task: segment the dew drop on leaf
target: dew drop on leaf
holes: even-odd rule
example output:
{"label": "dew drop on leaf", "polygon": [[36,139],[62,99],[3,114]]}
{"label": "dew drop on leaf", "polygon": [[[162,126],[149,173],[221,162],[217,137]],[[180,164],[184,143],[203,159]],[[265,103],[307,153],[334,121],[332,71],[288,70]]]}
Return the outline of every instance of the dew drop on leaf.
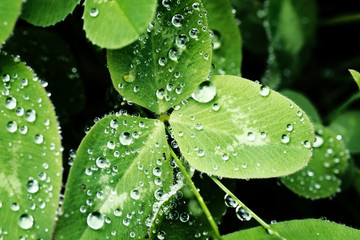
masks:
{"label": "dew drop on leaf", "polygon": [[19,227],[26,230],[31,228],[33,226],[34,222],[34,218],[29,214],[23,214],[19,217],[18,221],[18,225],[21,226]]}
{"label": "dew drop on leaf", "polygon": [[18,203],[13,203],[10,205],[10,209],[13,211],[17,211],[21,208],[20,207]]}
{"label": "dew drop on leaf", "polygon": [[178,59],[180,55],[180,51],[176,49],[170,49],[168,53],[169,58],[174,61],[178,61]]}
{"label": "dew drop on leaf", "polygon": [[27,110],[24,115],[26,121],[30,122],[34,122],[36,119],[36,111],[31,109],[32,110]]}
{"label": "dew drop on leaf", "polygon": [[16,107],[17,103],[16,99],[13,97],[9,97],[5,99],[5,107],[11,110],[12,109],[14,109]]}
{"label": "dew drop on leaf", "polygon": [[214,84],[212,82],[208,81],[204,81],[197,87],[192,95],[192,98],[197,101],[201,103],[205,103],[209,102],[214,99],[214,98],[216,94],[216,88]]}
{"label": "dew drop on leaf", "polygon": [[123,134],[122,132],[119,138],[121,144],[126,146],[131,144],[133,139],[132,140],[132,136],[131,134],[127,132],[123,132]]}
{"label": "dew drop on leaf", "polygon": [[127,73],[123,75],[122,78],[124,81],[130,83],[134,81],[135,79],[135,75],[131,73]]}
{"label": "dew drop on leaf", "polygon": [[11,121],[7,123],[6,128],[10,133],[12,133],[16,131],[17,129],[17,123],[15,121]]}
{"label": "dew drop on leaf", "polygon": [[290,138],[289,135],[285,134],[284,133],[281,137],[281,142],[285,143],[285,144],[290,142]]}
{"label": "dew drop on leaf", "polygon": [[224,198],[225,205],[228,207],[235,208],[237,205],[236,201],[229,195],[227,193]]}
{"label": "dew drop on leaf", "polygon": [[324,140],[320,135],[316,134],[315,137],[315,142],[313,143],[313,147],[317,148],[323,145],[324,141]]}
{"label": "dew drop on leaf", "polygon": [[39,184],[37,180],[29,180],[26,185],[26,188],[29,193],[34,193],[38,192],[39,188]]}
{"label": "dew drop on leaf", "polygon": [[266,97],[264,96],[268,96],[270,92],[270,88],[268,86],[262,85],[261,85],[259,89],[259,91],[260,95]]}
{"label": "dew drop on leaf", "polygon": [[87,218],[87,223],[89,227],[95,230],[97,230],[101,228],[104,224],[104,216],[98,212],[92,212],[94,213],[90,213]]}
{"label": "dew drop on leaf", "polygon": [[235,212],[236,210],[236,215],[239,220],[243,221],[247,221],[251,220],[251,215],[243,208],[239,205],[236,209]]}
{"label": "dew drop on leaf", "polygon": [[292,131],[293,129],[293,125],[291,124],[287,124],[286,128],[288,132],[289,131]]}
{"label": "dew drop on leaf", "polygon": [[130,194],[130,197],[135,200],[138,200],[140,197],[140,192],[139,191],[135,189],[136,190],[132,190]]}
{"label": "dew drop on leaf", "polygon": [[41,144],[44,140],[44,139],[43,135],[39,134],[36,134],[34,137],[34,142],[37,144]]}
{"label": "dew drop on leaf", "polygon": [[249,132],[248,131],[247,136],[248,141],[253,142],[251,141],[255,141],[255,134],[253,132]]}
{"label": "dew drop on leaf", "polygon": [[103,169],[104,168],[108,168],[110,166],[110,162],[106,159],[102,157],[98,157],[96,160],[96,164],[99,168]]}
{"label": "dew drop on leaf", "polygon": [[181,27],[182,25],[182,21],[183,23],[184,17],[180,14],[175,14],[172,18],[171,23],[172,21],[172,24],[176,27]]}
{"label": "dew drop on leaf", "polygon": [[185,35],[183,34],[181,34],[177,36],[175,40],[175,43],[177,47],[181,48],[185,48],[187,43],[189,42],[189,38]]}
{"label": "dew drop on leaf", "polygon": [[99,10],[96,8],[91,8],[89,13],[91,17],[97,17],[99,13]]}

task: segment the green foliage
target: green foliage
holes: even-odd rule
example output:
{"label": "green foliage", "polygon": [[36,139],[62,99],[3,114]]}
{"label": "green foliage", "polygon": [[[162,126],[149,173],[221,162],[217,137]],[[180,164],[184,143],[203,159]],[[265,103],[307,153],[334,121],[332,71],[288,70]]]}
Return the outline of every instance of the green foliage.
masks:
{"label": "green foliage", "polygon": [[227,0],[204,0],[204,5],[208,12],[209,27],[212,31],[212,38],[213,54],[212,61],[215,66],[213,73],[218,75],[222,75],[226,74],[240,76],[242,53],[241,49],[242,43],[240,32],[233,14],[231,6]]}
{"label": "green foliage", "polygon": [[22,9],[21,17],[30,23],[36,26],[47,27],[55,24],[59,22],[64,20],[69,14],[73,12],[74,8],[79,4],[80,0],[49,0],[45,1],[41,0],[28,0],[24,2]]}
{"label": "green foliage", "polygon": [[0,3],[0,48],[4,41],[6,41],[12,32],[19,14],[20,14],[20,12],[22,0],[2,0]]}
{"label": "green foliage", "polygon": [[[277,223],[272,225],[274,229],[275,229],[286,239],[307,240],[312,239],[327,240],[350,239],[358,239],[360,236],[360,231],[332,222],[322,220],[314,219],[308,219],[304,220],[296,220],[288,221]],[[250,229],[229,234],[223,237],[224,240],[251,239],[274,240],[280,239],[276,235],[272,235],[267,233],[264,229],[260,227]]]}
{"label": "green foliage", "polygon": [[347,111],[340,115],[335,119],[332,121],[329,127],[331,129],[335,132],[341,135],[347,148],[352,153],[360,153],[360,125],[359,127],[360,112],[358,111]]}
{"label": "green foliage", "polygon": [[316,26],[316,1],[312,0],[301,1],[293,0],[286,0],[282,1],[274,0],[267,0],[265,4],[265,9],[267,16],[265,23],[264,22],[270,44],[269,48],[268,69],[265,74],[264,79],[265,83],[274,88],[279,86],[281,81],[288,82],[299,74],[299,72],[304,61],[307,56],[311,42],[314,37]]}
{"label": "green foliage", "polygon": [[303,169],[291,175],[282,178],[283,183],[290,189],[296,193],[307,198],[315,199],[329,197],[340,191],[341,180],[340,178],[346,169],[349,156],[343,143],[340,135],[338,135],[329,129],[318,124],[314,125],[315,129],[316,139],[313,145],[314,150],[309,164]]}
{"label": "green foliage", "polygon": [[359,88],[360,91],[360,73],[354,70],[350,70],[352,69],[349,70],[352,76]]}
{"label": "green foliage", "polygon": [[13,58],[1,52],[0,57],[0,75],[2,79],[0,101],[0,170],[0,216],[1,233],[7,232],[6,237],[10,239],[19,239],[27,235],[31,235],[35,238],[50,239],[52,233],[48,230],[53,228],[55,215],[58,205],[62,173],[62,159],[60,137],[53,107],[44,89],[41,85],[41,80],[22,63],[17,58]]}
{"label": "green foliage", "polygon": [[[3,0],[0,4],[0,101],[0,239],[90,239],[359,239],[360,231],[327,221],[310,219],[321,215],[359,228],[358,206],[354,192],[360,193],[359,142],[359,106],[355,104],[360,95],[344,69],[357,69],[360,63],[359,55],[356,51],[357,42],[336,31],[340,26],[359,19],[358,14],[325,19],[332,4],[315,1],[278,0],[135,0],[84,0],[80,6],[80,0],[14,1]],[[311,218],[268,224],[248,207],[248,203],[260,210],[265,219]],[[360,74],[354,70],[348,70],[360,88]],[[240,74],[253,79],[263,79],[262,83],[241,78]],[[297,195],[291,195],[285,188],[279,188],[280,182]],[[43,26],[56,25],[46,29],[28,25]],[[353,31],[353,26],[345,28],[346,33]],[[273,181],[264,178],[282,177]],[[262,226],[253,228],[255,221]],[[49,97],[53,100],[58,118]],[[278,93],[275,88],[286,89]]]}
{"label": "green foliage", "polygon": [[[286,98],[264,86],[239,77],[225,76],[215,76],[211,79],[217,94],[210,102],[200,103],[191,99],[178,111],[174,111],[170,117],[170,123],[174,130],[174,136],[178,143],[181,151],[192,166],[204,172],[221,176],[233,178],[264,178],[280,176],[292,173],[304,167],[310,158],[310,150],[314,137],[311,123],[308,118],[299,107]],[[236,94],[241,91],[241,95]]]}
{"label": "green foliage", "polygon": [[144,32],[148,26],[150,22],[154,17],[156,6],[156,0],[138,0],[135,2],[132,0],[114,0],[108,1],[90,0],[86,0],[83,18],[84,20],[84,30],[85,28],[87,38],[100,47],[111,49],[115,49],[123,47],[133,42],[138,38],[140,34]]}
{"label": "green foliage", "polygon": [[146,108],[158,114],[164,112],[175,105],[188,98],[194,91],[197,86],[206,79],[209,74],[211,62],[211,48],[207,20],[205,16],[205,10],[201,3],[194,8],[195,0],[179,3],[171,6],[171,11],[166,7],[159,5],[157,16],[148,32],[141,36],[139,40],[133,44],[120,50],[112,51],[108,51],[108,64],[114,86],[119,93],[127,99]]}

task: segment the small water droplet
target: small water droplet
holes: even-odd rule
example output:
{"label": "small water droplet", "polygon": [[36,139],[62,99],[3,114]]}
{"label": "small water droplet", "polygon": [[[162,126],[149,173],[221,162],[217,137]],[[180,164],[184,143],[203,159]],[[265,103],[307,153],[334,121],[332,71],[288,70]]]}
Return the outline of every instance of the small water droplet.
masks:
{"label": "small water droplet", "polygon": [[130,83],[134,81],[135,79],[135,75],[131,73],[127,73],[122,76],[123,81]]}
{"label": "small water droplet", "polygon": [[162,88],[161,88],[157,90],[156,93],[156,97],[161,100],[162,99],[167,96],[167,91]]}
{"label": "small water droplet", "polygon": [[93,17],[97,17],[99,13],[99,10],[96,8],[91,8],[89,12],[90,16]]}
{"label": "small water droplet", "polygon": [[196,28],[192,28],[189,32],[189,36],[194,39],[197,39],[199,34],[199,30]]}
{"label": "small water droplet", "polygon": [[183,34],[181,34],[177,36],[175,40],[175,43],[177,47],[181,48],[185,48],[187,43],[189,42],[189,38],[185,35]]}
{"label": "small water droplet", "polygon": [[178,61],[178,59],[180,55],[180,51],[176,49],[170,49],[168,53],[169,58],[174,61]]}
{"label": "small water droplet", "polygon": [[315,142],[313,143],[313,147],[317,148],[323,145],[324,141],[324,140],[320,135],[316,134],[315,135]]}
{"label": "small water droplet", "polygon": [[98,157],[96,160],[96,164],[100,169],[101,167],[101,169],[110,167],[110,162],[106,159],[102,157]]}
{"label": "small water droplet", "polygon": [[224,201],[226,206],[228,207],[235,208],[237,207],[237,203],[236,202],[230,195],[226,194],[224,197]]}
{"label": "small water droplet", "polygon": [[158,60],[158,64],[161,66],[165,66],[167,62],[167,59],[163,57],[160,57]]}
{"label": "small water droplet", "polygon": [[39,134],[36,134],[34,137],[34,141],[36,144],[40,144],[43,143],[44,139],[43,135]]}
{"label": "small water droplet", "polygon": [[254,133],[253,132],[249,132],[248,131],[247,136],[248,141],[253,142],[251,141],[255,141],[255,137],[256,137]]}
{"label": "small water droplet", "polygon": [[285,144],[290,142],[290,138],[289,135],[285,134],[284,133],[281,137],[281,142],[285,143]]}
{"label": "small water droplet", "polygon": [[197,87],[192,95],[192,98],[197,101],[201,103],[205,103],[209,102],[214,99],[214,98],[216,94],[216,88],[214,84],[212,82],[208,81],[204,81]]}
{"label": "small water droplet", "polygon": [[229,155],[226,153],[222,155],[222,160],[225,161],[229,160]]}
{"label": "small water droplet", "polygon": [[97,230],[101,228],[104,224],[104,216],[98,212],[92,212],[94,213],[90,213],[87,218],[87,223],[89,227],[95,230]]}
{"label": "small water droplet", "polygon": [[268,86],[262,85],[261,85],[259,89],[259,91],[260,95],[264,96],[268,96],[270,92],[270,88]]}
{"label": "small water droplet", "polygon": [[293,129],[293,125],[291,124],[287,124],[286,129],[288,131],[292,131]]}
{"label": "small water droplet", "polygon": [[251,220],[251,215],[243,208],[239,205],[236,209],[235,212],[236,210],[236,215],[239,220],[243,221],[247,221]]}
{"label": "small water droplet", "polygon": [[26,121],[30,122],[34,122],[36,119],[36,111],[31,109],[32,110],[27,110],[24,115]]}
{"label": "small water droplet", "polygon": [[136,190],[132,190],[130,194],[130,197],[135,200],[138,200],[140,197],[140,192],[139,191],[135,189]]}
{"label": "small water droplet", "polygon": [[214,111],[218,111],[220,109],[220,105],[218,103],[214,103],[212,107],[212,108]]}

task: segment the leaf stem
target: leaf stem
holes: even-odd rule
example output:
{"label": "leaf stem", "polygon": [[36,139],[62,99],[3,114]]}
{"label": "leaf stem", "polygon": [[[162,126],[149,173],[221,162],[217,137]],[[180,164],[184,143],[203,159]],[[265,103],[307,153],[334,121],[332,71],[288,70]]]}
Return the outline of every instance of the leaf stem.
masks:
{"label": "leaf stem", "polygon": [[222,239],[220,234],[216,223],[202,197],[198,191],[195,185],[191,179],[185,168],[173,150],[172,148],[171,150],[171,154],[172,156],[175,160],[182,173],[185,177],[189,184],[192,190],[205,214],[214,232],[217,239]]}
{"label": "leaf stem", "polygon": [[267,230],[267,232],[278,237],[283,240],[285,240],[287,239],[283,237],[275,230],[268,224],[257,215],[243,203],[227,188],[215,177],[211,175],[211,179],[226,193],[235,200],[238,205],[239,205],[249,213],[252,218],[253,218],[261,225]]}
{"label": "leaf stem", "polygon": [[321,23],[322,26],[329,26],[341,24],[351,23],[355,22],[360,21],[360,14],[358,13],[354,13],[356,14],[350,14],[338,16],[330,19],[324,20]]}
{"label": "leaf stem", "polygon": [[328,122],[332,122],[335,118],[348,108],[353,102],[359,99],[360,99],[360,91],[359,91],[354,94],[347,100],[341,105],[333,112],[327,117]]}

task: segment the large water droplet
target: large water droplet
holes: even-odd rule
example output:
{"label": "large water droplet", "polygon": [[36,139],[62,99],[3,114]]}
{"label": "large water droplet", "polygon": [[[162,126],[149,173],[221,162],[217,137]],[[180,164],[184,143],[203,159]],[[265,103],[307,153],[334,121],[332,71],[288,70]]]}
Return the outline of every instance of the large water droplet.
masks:
{"label": "large water droplet", "polygon": [[162,88],[161,88],[157,90],[156,93],[156,97],[161,100],[162,99],[167,96],[167,91]]}
{"label": "large water droplet", "polygon": [[290,138],[289,135],[285,134],[284,133],[281,137],[281,142],[285,143],[289,143],[290,142]]}
{"label": "large water droplet", "polygon": [[37,144],[41,144],[44,140],[44,139],[43,135],[39,134],[36,134],[34,137],[34,142]]}
{"label": "large water droplet", "polygon": [[121,144],[126,146],[131,144],[133,139],[132,140],[132,136],[131,134],[127,132],[123,132],[123,134],[122,132],[119,138]]}
{"label": "large water droplet", "polygon": [[30,229],[32,227],[34,223],[34,219],[31,215],[27,214],[23,214],[19,217],[18,222],[18,226],[19,224],[20,228],[27,230],[25,229]]}
{"label": "large water droplet", "polygon": [[182,21],[183,23],[184,17],[180,14],[175,14],[172,18],[171,23],[172,21],[172,23],[175,27],[179,27],[182,26]]}
{"label": "large water droplet", "polygon": [[16,99],[13,97],[9,97],[5,99],[5,107],[9,109],[14,109],[16,107],[17,103]]}
{"label": "large water droplet", "polygon": [[313,147],[317,148],[323,145],[324,141],[324,139],[319,135],[315,134],[315,142],[313,143]]}
{"label": "large water droplet", "polygon": [[214,98],[216,94],[216,88],[214,84],[212,82],[208,81],[204,81],[197,87],[192,95],[192,98],[201,103],[205,103],[209,102],[214,99]]}
{"label": "large water droplet", "polygon": [[239,205],[236,209],[236,215],[239,220],[244,221],[249,221],[251,219],[251,215],[243,208]]}
{"label": "large water droplet", "polygon": [[94,213],[90,213],[87,218],[87,223],[89,227],[95,230],[97,230],[101,228],[104,224],[104,216],[98,212],[92,212]]}
{"label": "large water droplet", "polygon": [[224,198],[225,205],[228,207],[235,208],[237,205],[236,201],[230,196],[227,194],[226,194]]}
{"label": "large water droplet", "polygon": [[35,180],[29,180],[26,185],[27,191],[30,193],[34,193],[38,192],[39,188],[39,184],[37,180],[33,179]]}
{"label": "large water droplet", "polygon": [[176,49],[170,49],[168,53],[169,58],[174,61],[178,61],[178,59],[180,55],[180,51]]}

